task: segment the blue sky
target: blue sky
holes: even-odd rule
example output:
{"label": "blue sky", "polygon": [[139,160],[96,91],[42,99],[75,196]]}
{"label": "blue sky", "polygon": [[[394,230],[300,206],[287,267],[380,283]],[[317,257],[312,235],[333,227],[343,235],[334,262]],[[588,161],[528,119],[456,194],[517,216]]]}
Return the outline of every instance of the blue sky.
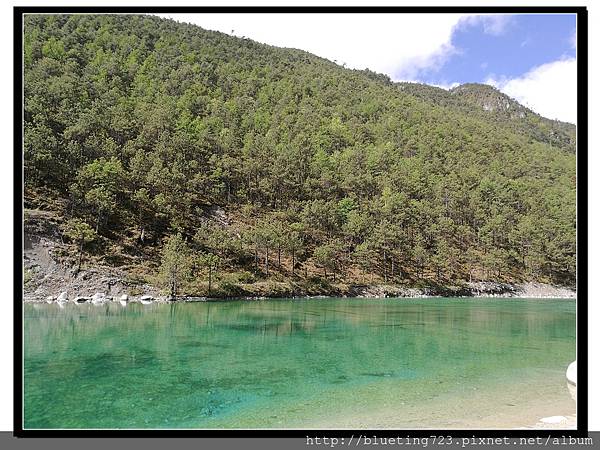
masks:
{"label": "blue sky", "polygon": [[574,15],[515,15],[496,19],[496,26],[490,26],[483,21],[468,21],[457,27],[452,36],[452,44],[455,50],[444,65],[436,70],[425,70],[420,76],[425,83],[439,84],[478,82],[485,82],[489,77],[507,79],[520,76],[538,66],[558,60],[576,57],[573,39],[576,28],[576,19]]}
{"label": "blue sky", "polygon": [[576,15],[472,15],[450,14],[239,14],[205,14],[171,14],[162,16],[203,27],[281,47],[300,48],[350,68],[362,69],[366,68],[389,75],[394,81],[411,81],[432,84],[448,89],[463,83],[474,82],[490,84],[546,117],[576,123],[576,50],[575,45]]}

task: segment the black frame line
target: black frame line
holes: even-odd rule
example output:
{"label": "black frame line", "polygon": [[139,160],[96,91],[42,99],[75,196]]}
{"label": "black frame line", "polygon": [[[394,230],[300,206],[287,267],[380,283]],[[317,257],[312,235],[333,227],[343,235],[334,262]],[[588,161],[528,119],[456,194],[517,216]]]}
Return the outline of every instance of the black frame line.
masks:
{"label": "black frame line", "polygon": [[[228,6],[183,7],[151,6],[99,7],[95,6],[79,7],[65,6],[31,7],[15,6],[13,10],[13,94],[14,172],[13,213],[14,227],[13,246],[14,268],[14,374],[13,434],[17,437],[120,437],[134,438],[139,437],[168,438],[179,437],[233,437],[237,438],[258,437],[289,437],[304,438],[308,436],[335,437],[375,434],[380,437],[395,437],[409,431],[411,437],[449,436],[456,437],[509,437],[514,438],[540,436],[558,438],[565,436],[588,437],[588,199],[588,13],[585,6],[475,6],[471,7],[457,6],[440,7],[432,6],[411,7],[389,6]],[[353,430],[345,429],[106,429],[24,429],[23,412],[23,227],[23,14],[92,14],[225,13],[394,13],[409,14],[413,13],[530,14],[575,14],[577,18],[577,147],[576,155],[577,173],[577,316],[577,351],[578,371],[577,430],[540,430],[464,429],[450,430],[420,429],[416,430],[394,429]]]}

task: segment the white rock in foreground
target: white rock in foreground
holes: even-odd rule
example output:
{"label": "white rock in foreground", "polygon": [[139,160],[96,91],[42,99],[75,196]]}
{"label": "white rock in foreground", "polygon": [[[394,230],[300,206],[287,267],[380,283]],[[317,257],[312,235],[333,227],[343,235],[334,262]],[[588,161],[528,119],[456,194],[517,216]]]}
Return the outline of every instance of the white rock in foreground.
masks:
{"label": "white rock in foreground", "polygon": [[59,303],[63,303],[68,301],[68,296],[66,291],[60,294],[56,300]]}
{"label": "white rock in foreground", "polygon": [[49,304],[53,302],[54,301],[54,297],[52,296],[47,296],[45,301]]}
{"label": "white rock in foreground", "polygon": [[568,366],[567,370],[566,375],[568,382],[575,386],[577,385],[577,362],[575,361]]}
{"label": "white rock in foreground", "polygon": [[127,294],[123,294],[120,298],[119,301],[121,305],[126,306],[127,304],[129,299]]}
{"label": "white rock in foreground", "polygon": [[146,305],[151,303],[154,301],[154,297],[153,297],[149,295],[145,295],[141,297],[140,300],[141,303]]}
{"label": "white rock in foreground", "polygon": [[106,298],[104,293],[95,293],[92,297],[91,299],[92,303],[96,304],[103,303],[106,301]]}
{"label": "white rock in foreground", "polygon": [[540,422],[550,424],[558,424],[564,422],[568,420],[566,417],[562,416],[549,416],[551,417],[546,417],[541,419]]}

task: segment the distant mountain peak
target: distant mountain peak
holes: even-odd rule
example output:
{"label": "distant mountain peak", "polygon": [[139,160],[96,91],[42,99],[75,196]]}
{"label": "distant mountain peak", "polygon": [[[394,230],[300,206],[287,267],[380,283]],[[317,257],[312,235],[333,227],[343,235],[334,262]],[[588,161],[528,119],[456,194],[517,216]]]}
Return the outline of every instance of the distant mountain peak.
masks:
{"label": "distant mountain peak", "polygon": [[497,112],[506,115],[513,119],[523,119],[529,114],[536,114],[518,102],[491,85],[476,83],[467,83],[450,89],[449,93],[459,96],[470,102],[479,105],[484,111]]}
{"label": "distant mountain peak", "polygon": [[399,90],[404,93],[412,95],[426,102],[447,108],[454,111],[462,111],[470,116],[478,116],[486,120],[494,120],[496,125],[506,127],[533,140],[544,142],[571,152],[575,152],[575,126],[572,124],[546,118],[533,111],[491,85],[476,83],[466,83],[447,90],[426,84],[402,82],[397,84]]}

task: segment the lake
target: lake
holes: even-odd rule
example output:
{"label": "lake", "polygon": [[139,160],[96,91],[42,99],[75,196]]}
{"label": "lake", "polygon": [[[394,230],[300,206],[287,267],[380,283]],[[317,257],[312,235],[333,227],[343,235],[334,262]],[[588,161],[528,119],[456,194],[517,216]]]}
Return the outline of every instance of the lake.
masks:
{"label": "lake", "polygon": [[75,305],[24,304],[24,428],[47,428],[511,428],[532,426],[543,416],[575,414],[575,405],[566,386],[565,369],[575,358],[575,300],[523,299],[340,299],[335,298],[201,303]]}

